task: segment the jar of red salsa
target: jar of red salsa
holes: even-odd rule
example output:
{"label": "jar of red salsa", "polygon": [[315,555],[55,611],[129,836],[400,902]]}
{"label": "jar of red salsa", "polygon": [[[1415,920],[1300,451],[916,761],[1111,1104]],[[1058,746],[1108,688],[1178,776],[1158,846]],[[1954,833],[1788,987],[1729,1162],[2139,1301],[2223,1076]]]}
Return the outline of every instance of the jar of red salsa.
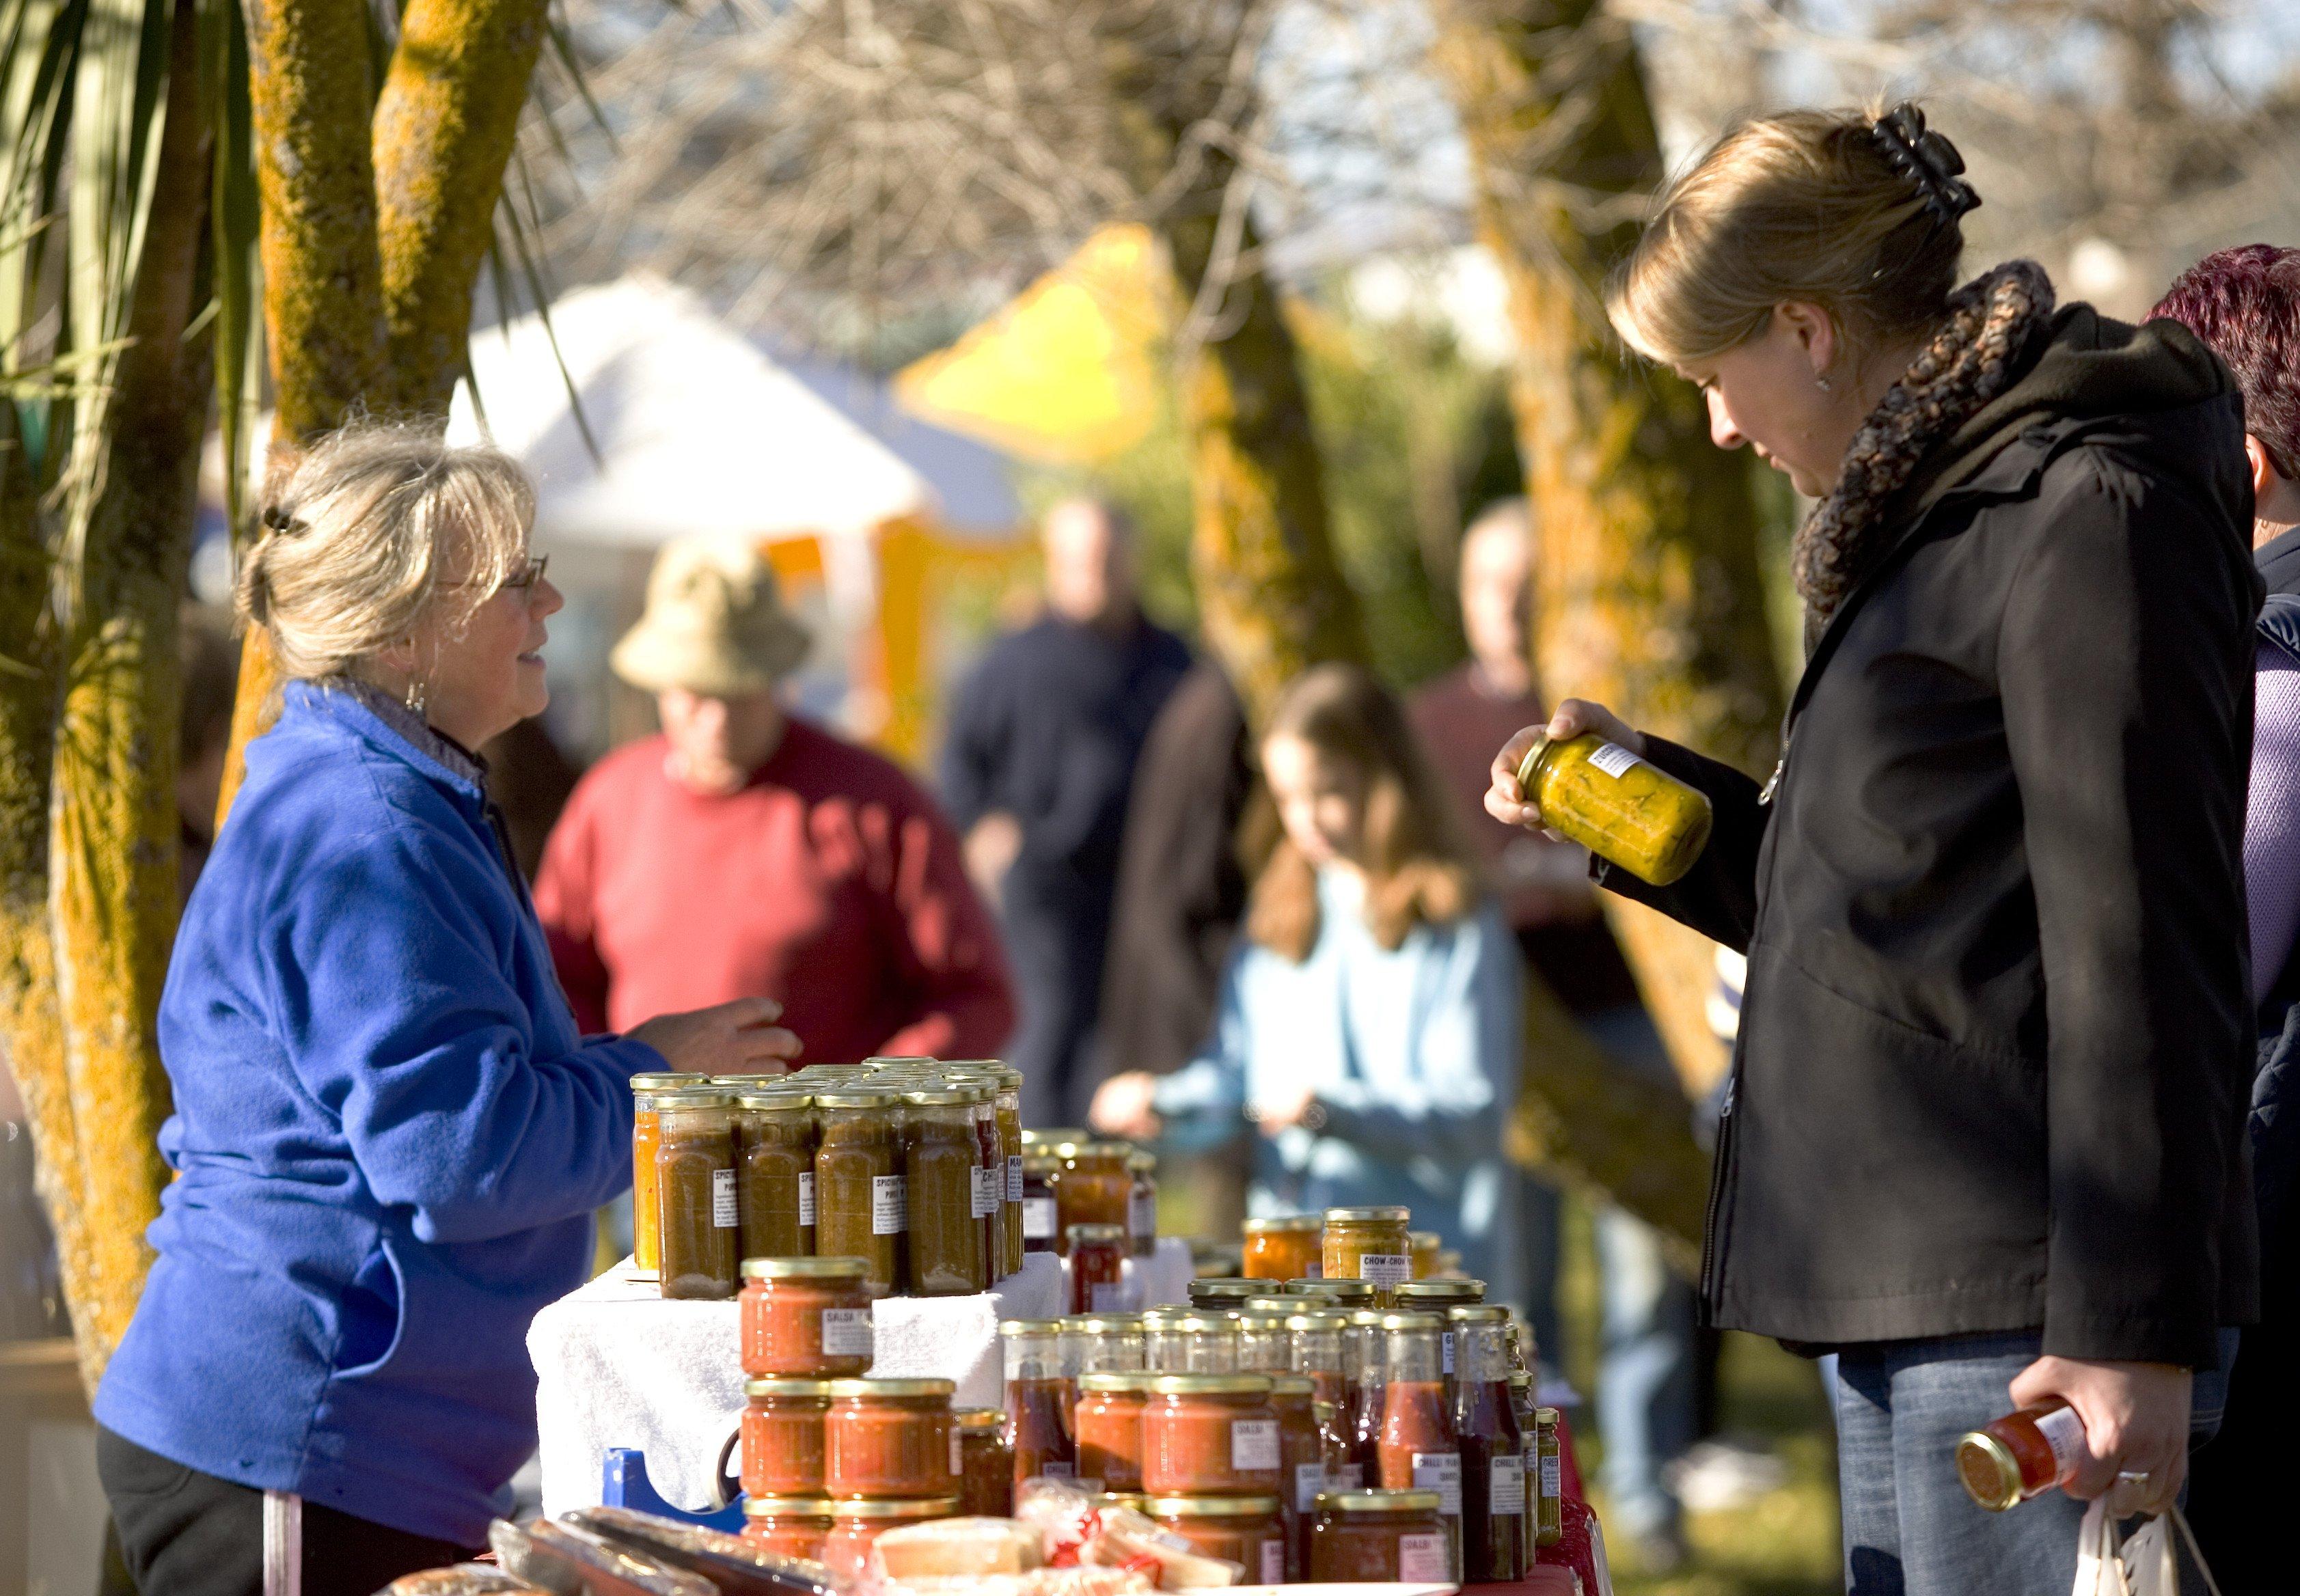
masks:
{"label": "jar of red salsa", "polygon": [[1455,1567],[1452,1578],[1459,1581],[1462,1486],[1461,1452],[1448,1392],[1440,1365],[1444,1320],[1433,1314],[1402,1312],[1385,1315],[1380,1322],[1386,1345],[1386,1379],[1382,1421],[1376,1458],[1382,1488],[1435,1490],[1440,1497],[1440,1512],[1454,1542]]}
{"label": "jar of red salsa", "polygon": [[954,1382],[939,1378],[845,1379],[829,1382],[829,1409],[824,1421],[827,1488],[833,1498],[934,1499],[957,1494],[962,1461],[950,1408]]}
{"label": "jar of red salsa", "polygon": [[831,1523],[820,1558],[839,1589],[850,1589],[865,1582],[870,1564],[870,1553],[880,1534],[905,1525],[957,1516],[961,1503],[956,1496],[936,1499],[834,1500],[831,1505]]}
{"label": "jar of red salsa", "polygon": [[1142,1491],[1143,1417],[1154,1376],[1140,1373],[1083,1374],[1078,1379],[1079,1396],[1073,1415],[1079,1478],[1099,1481],[1105,1491],[1128,1492]]}
{"label": "jar of red salsa", "polygon": [[1315,1583],[1451,1583],[1451,1547],[1436,1492],[1371,1490],[1326,1493],[1318,1500],[1310,1542],[1309,1579]]}
{"label": "jar of red salsa", "polygon": [[825,1498],[763,1497],[751,1496],[744,1501],[745,1527],[744,1539],[774,1555],[820,1561],[831,1525],[832,1502]]}
{"label": "jar of red salsa", "polygon": [[1286,1540],[1279,1517],[1276,1496],[1153,1496],[1146,1506],[1147,1514],[1163,1528],[1181,1537],[1199,1554],[1239,1564],[1245,1570],[1245,1583],[1271,1584],[1286,1582]]}
{"label": "jar of red salsa", "polygon": [[741,1484],[746,1495],[756,1497],[815,1497],[825,1493],[825,1417],[830,1403],[829,1382],[801,1378],[755,1378],[746,1382],[746,1406],[741,1418]]}
{"label": "jar of red salsa", "polygon": [[1071,1312],[1079,1315],[1124,1310],[1126,1305],[1125,1267],[1129,1251],[1124,1226],[1103,1224],[1080,1224],[1069,1226],[1066,1238],[1071,1277]]}
{"label": "jar of red salsa", "polygon": [[1298,1277],[1317,1278],[1322,1275],[1322,1215],[1291,1215],[1246,1219],[1243,1227],[1245,1246],[1241,1271],[1246,1277],[1265,1281],[1286,1282]]}
{"label": "jar of red salsa", "polygon": [[742,1366],[753,1376],[853,1377],[865,1374],[873,1359],[871,1303],[865,1261],[846,1257],[751,1258],[741,1265],[745,1282],[740,1305]]}
{"label": "jar of red salsa", "polygon": [[1003,1349],[1006,1405],[1006,1439],[1013,1457],[1013,1480],[1017,1488],[1035,1479],[1076,1479],[1076,1448],[1072,1435],[1072,1389],[1063,1372],[1062,1326],[1060,1319],[1005,1320],[998,1326]]}
{"label": "jar of red salsa", "polygon": [[961,1510],[965,1516],[1012,1517],[1014,1504],[1013,1456],[1004,1439],[1005,1414],[997,1409],[957,1409],[952,1417],[959,1436],[961,1459]]}
{"label": "jar of red salsa", "polygon": [[1219,1493],[1276,1495],[1281,1484],[1282,1456],[1270,1377],[1254,1375],[1165,1375],[1154,1377],[1143,1417],[1142,1486],[1152,1494],[1200,1495]]}

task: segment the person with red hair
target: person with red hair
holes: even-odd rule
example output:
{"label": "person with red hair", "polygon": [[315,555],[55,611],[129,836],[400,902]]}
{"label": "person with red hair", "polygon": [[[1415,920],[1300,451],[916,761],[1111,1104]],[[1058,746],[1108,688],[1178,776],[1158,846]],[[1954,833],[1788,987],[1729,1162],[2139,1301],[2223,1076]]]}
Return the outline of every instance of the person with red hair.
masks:
{"label": "person with red hair", "polygon": [[[2285,1449],[2300,1419],[2300,1260],[2296,1253],[2288,1190],[2300,1170],[2300,250],[2255,244],[2216,252],[2181,274],[2151,315],[2179,322],[2204,340],[2229,369],[2244,399],[2246,452],[2254,489],[2254,557],[2269,591],[2256,641],[2253,751],[2243,849],[2254,1002],[2259,1005],[2259,1052],[2249,1124],[2260,1228],[2260,1322],[2243,1330],[2240,1351],[2227,1375],[2226,1406],[2217,1435],[2196,1453],[2189,1512],[2209,1561],[2229,1589],[2253,1588],[2246,1570],[2274,1567]],[[2205,1417],[2201,1377],[2196,1418]]]}

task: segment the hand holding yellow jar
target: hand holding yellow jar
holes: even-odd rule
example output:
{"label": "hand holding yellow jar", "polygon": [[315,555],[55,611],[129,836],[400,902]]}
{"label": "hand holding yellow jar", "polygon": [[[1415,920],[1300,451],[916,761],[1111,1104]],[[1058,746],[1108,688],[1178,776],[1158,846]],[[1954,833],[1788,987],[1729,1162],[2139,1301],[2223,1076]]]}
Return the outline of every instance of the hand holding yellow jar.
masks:
{"label": "hand holding yellow jar", "polygon": [[1506,824],[1543,827],[1575,842],[1654,885],[1668,885],[1688,873],[1705,845],[1713,819],[1707,796],[1662,770],[1645,758],[1645,739],[1602,706],[1568,699],[1546,727],[1528,727],[1509,740],[1496,758],[1486,807]]}

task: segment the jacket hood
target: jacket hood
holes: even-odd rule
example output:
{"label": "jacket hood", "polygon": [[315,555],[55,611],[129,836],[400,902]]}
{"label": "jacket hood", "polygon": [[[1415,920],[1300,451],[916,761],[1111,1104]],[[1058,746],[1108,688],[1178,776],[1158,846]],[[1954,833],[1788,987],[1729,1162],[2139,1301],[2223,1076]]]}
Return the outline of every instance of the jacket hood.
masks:
{"label": "jacket hood", "polygon": [[1974,478],[2031,430],[2075,423],[2146,459],[2152,466],[2191,486],[2206,502],[2222,505],[2246,528],[2251,520],[2251,492],[2244,461],[2241,395],[2228,370],[2203,341],[2180,323],[2161,319],[2137,327],[2102,315],[2088,303],[2064,305],[2041,326],[2023,356],[2027,368],[2010,387],[1938,445],[1904,491],[1914,495],[1911,509],[1920,511]]}

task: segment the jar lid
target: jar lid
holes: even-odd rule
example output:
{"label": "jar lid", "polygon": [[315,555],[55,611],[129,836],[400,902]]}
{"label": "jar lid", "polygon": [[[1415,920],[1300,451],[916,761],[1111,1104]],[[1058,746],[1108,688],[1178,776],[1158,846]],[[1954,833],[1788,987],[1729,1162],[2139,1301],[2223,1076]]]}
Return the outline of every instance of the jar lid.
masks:
{"label": "jar lid", "polygon": [[1236,1312],[1236,1324],[1238,1330],[1267,1333],[1283,1329],[1287,1312],[1282,1308],[1274,1310],[1256,1309],[1250,1306]]}
{"label": "jar lid", "polygon": [[1246,1315],[1289,1315],[1300,1310],[1303,1305],[1298,1300],[1279,1296],[1262,1296],[1246,1299],[1238,1304],[1238,1310]]}
{"label": "jar lid", "polygon": [[1138,1174],[1154,1173],[1158,1161],[1155,1153],[1137,1150],[1128,1155],[1128,1165],[1129,1171]]}
{"label": "jar lid", "polygon": [[656,1109],[704,1109],[731,1106],[732,1094],[722,1088],[705,1085],[682,1087],[646,1093]]}
{"label": "jar lid", "polygon": [[1208,1312],[1193,1314],[1164,1320],[1160,1328],[1169,1333],[1188,1335],[1229,1335],[1237,1334],[1238,1324],[1237,1315]]}
{"label": "jar lid", "polygon": [[1379,1288],[1374,1283],[1356,1279],[1338,1278],[1329,1280],[1314,1278],[1288,1281],[1286,1288],[1288,1294],[1320,1297],[1343,1303],[1370,1301],[1377,1296]]}
{"label": "jar lid", "polygon": [[1542,756],[1551,745],[1552,740],[1545,728],[1538,736],[1520,761],[1517,771],[1517,777],[1521,795],[1530,793],[1536,768]]}
{"label": "jar lid", "polygon": [[1535,1417],[1538,1423],[1554,1425],[1561,1421],[1560,1410],[1554,1407],[1536,1407]]}
{"label": "jar lid", "polygon": [[1510,1373],[1506,1379],[1508,1384],[1512,1392],[1529,1390],[1532,1383],[1532,1376],[1529,1371],[1517,1370]]}
{"label": "jar lid", "polygon": [[746,1498],[743,1506],[746,1516],[751,1517],[829,1517],[833,1512],[834,1501],[827,1498],[779,1496],[754,1496]]}
{"label": "jar lid", "polygon": [[1006,1416],[1002,1409],[957,1409],[953,1413],[954,1421],[962,1432],[1003,1429]]}
{"label": "jar lid", "polygon": [[1021,1135],[1025,1146],[1034,1146],[1048,1151],[1059,1144],[1069,1143],[1084,1143],[1089,1139],[1089,1133],[1082,1128],[1039,1129],[1026,1127]]}
{"label": "jar lid", "polygon": [[712,1077],[704,1074],[691,1072],[654,1072],[637,1074],[629,1077],[629,1085],[634,1093],[651,1093],[707,1085]]}
{"label": "jar lid", "polygon": [[872,1055],[862,1061],[865,1066],[879,1068],[899,1065],[919,1065],[930,1066],[938,1062],[930,1056],[918,1055]]}
{"label": "jar lid", "polygon": [[1329,1209],[1323,1216],[1326,1224],[1362,1224],[1366,1223],[1403,1224],[1410,1220],[1410,1209],[1404,1206],[1368,1206]]}
{"label": "jar lid", "polygon": [[825,1109],[888,1109],[896,1106],[898,1098],[889,1092],[857,1085],[854,1086],[836,1086],[815,1093],[815,1106]]}
{"label": "jar lid", "polygon": [[1146,1393],[1151,1390],[1152,1382],[1163,1376],[1146,1372],[1099,1372],[1077,1376],[1076,1387],[1082,1392],[1126,1392]]}
{"label": "jar lid", "polygon": [[2000,1439],[1983,1431],[1973,1431],[1962,1435],[1955,1450],[1955,1467],[1961,1481],[1978,1505],[1993,1511],[2004,1511],[2020,1503],[2021,1471],[2011,1451]]}
{"label": "jar lid", "polygon": [[1338,1333],[1348,1327],[1350,1318],[1345,1314],[1330,1312],[1310,1311],[1290,1314],[1285,1321],[1287,1328],[1294,1332]]}
{"label": "jar lid", "polygon": [[1203,1277],[1191,1280],[1188,1285],[1188,1293],[1194,1300],[1202,1297],[1211,1300],[1241,1300],[1261,1294],[1267,1287],[1267,1283],[1254,1280],[1215,1277]]}
{"label": "jar lid", "polygon": [[832,1501],[830,1511],[833,1517],[876,1520],[929,1519],[956,1517],[962,1500],[955,1496],[909,1500],[842,1499]]}
{"label": "jar lid", "polygon": [[1253,1374],[1216,1375],[1212,1374],[1161,1374],[1152,1376],[1151,1392],[1157,1395],[1192,1395],[1212,1394],[1266,1395],[1271,1391],[1271,1376]]}
{"label": "jar lid", "polygon": [[867,1276],[870,1265],[867,1259],[835,1255],[779,1258],[756,1258],[743,1259],[739,1271],[745,1278],[767,1280],[782,1279],[861,1279]]}
{"label": "jar lid", "polygon": [[1475,1325],[1508,1324],[1511,1317],[1509,1309],[1498,1305],[1470,1304],[1454,1306],[1446,1309],[1446,1317],[1450,1323]]}
{"label": "jar lid", "polygon": [[1432,1250],[1442,1245],[1443,1237],[1440,1234],[1433,1231],[1412,1230],[1409,1234],[1409,1243],[1418,1250]]}
{"label": "jar lid", "polygon": [[1154,1518],[1202,1518],[1274,1515],[1279,1510],[1279,1498],[1258,1494],[1254,1496],[1168,1496],[1150,1498],[1147,1508],[1148,1515]]}
{"label": "jar lid", "polygon": [[1289,1374],[1271,1375],[1272,1394],[1279,1396],[1313,1396],[1317,1388],[1316,1381],[1309,1375]]}
{"label": "jar lid", "polygon": [[829,1381],[829,1394],[834,1401],[879,1398],[949,1398],[954,1393],[955,1381],[940,1377],[919,1377],[915,1378],[844,1378]]}
{"label": "jar lid", "polygon": [[998,1334],[1004,1337],[1058,1334],[1063,1327],[1062,1321],[1057,1318],[1020,1318],[1002,1320],[997,1326]]}
{"label": "jar lid", "polygon": [[1067,1226],[1066,1234],[1074,1245],[1079,1243],[1112,1242],[1124,1241],[1128,1234],[1127,1227],[1121,1225],[1100,1223],[1079,1223]]}
{"label": "jar lid", "polygon": [[1443,1315],[1427,1312],[1405,1311],[1387,1313],[1379,1316],[1379,1322],[1381,1328],[1387,1331],[1441,1331],[1446,1321]]}
{"label": "jar lid", "polygon": [[794,1072],[783,1069],[712,1072],[707,1078],[713,1085],[738,1088],[755,1088],[762,1084],[787,1081]]}
{"label": "jar lid", "polygon": [[1325,1221],[1321,1215],[1294,1214],[1246,1219],[1242,1226],[1243,1234],[1248,1236],[1263,1234],[1321,1232]]}
{"label": "jar lid", "polygon": [[1062,1322],[1064,1332],[1088,1335],[1141,1334],[1144,1328],[1144,1315],[1138,1313],[1108,1313],[1065,1318]]}
{"label": "jar lid", "polygon": [[1146,1509],[1150,1500],[1146,1495],[1132,1492],[1105,1492],[1092,1495],[1088,1499],[1092,1506],[1098,1509],[1124,1509],[1141,1511]]}
{"label": "jar lid", "polygon": [[1399,1512],[1403,1511],[1434,1512],[1441,1508],[1441,1496],[1437,1491],[1398,1489],[1317,1493],[1315,1500],[1316,1509],[1345,1514]]}
{"label": "jar lid", "polygon": [[830,1381],[795,1377],[762,1377],[745,1380],[744,1393],[750,1397],[780,1396],[785,1397],[812,1397],[829,1399]]}
{"label": "jar lid", "polygon": [[736,1106],[742,1110],[758,1111],[787,1111],[812,1109],[815,1101],[812,1093],[803,1087],[784,1087],[741,1091],[736,1096]]}
{"label": "jar lid", "polygon": [[1401,1301],[1443,1303],[1473,1303],[1483,1300],[1485,1282],[1467,1279],[1425,1279],[1402,1282],[1393,1287],[1394,1295]]}
{"label": "jar lid", "polygon": [[905,1106],[943,1106],[969,1104],[977,1101],[977,1094],[972,1088],[961,1085],[946,1085],[906,1090],[901,1093],[901,1100]]}

